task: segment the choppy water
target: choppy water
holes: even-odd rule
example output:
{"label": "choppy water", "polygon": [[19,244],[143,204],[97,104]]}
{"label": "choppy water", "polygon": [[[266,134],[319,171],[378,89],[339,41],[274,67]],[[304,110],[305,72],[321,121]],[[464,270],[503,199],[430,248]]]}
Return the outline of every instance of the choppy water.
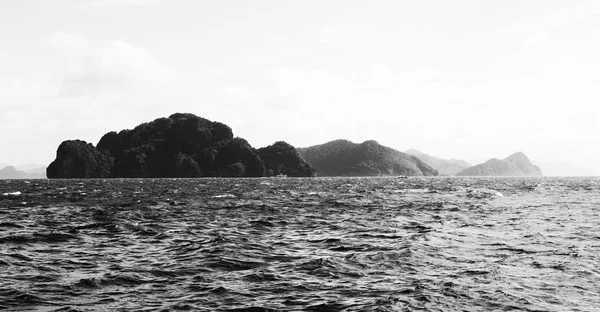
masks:
{"label": "choppy water", "polygon": [[334,311],[600,311],[600,180],[596,178],[477,178],[396,178],[270,179],[60,180],[0,181],[0,193],[22,192],[21,196],[0,195],[0,310],[21,311]]}

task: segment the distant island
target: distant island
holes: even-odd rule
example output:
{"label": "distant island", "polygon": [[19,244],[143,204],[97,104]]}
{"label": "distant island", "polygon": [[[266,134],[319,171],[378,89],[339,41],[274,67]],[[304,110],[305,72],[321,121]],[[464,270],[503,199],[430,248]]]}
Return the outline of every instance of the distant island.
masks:
{"label": "distant island", "polygon": [[46,171],[48,178],[156,178],[179,177],[256,177],[271,176],[310,177],[315,175],[315,169],[301,157],[294,147],[285,142],[281,141],[260,149],[254,149],[244,138],[234,137],[231,128],[223,123],[215,122],[187,113],[177,113],[165,118],[159,118],[151,122],[140,124],[132,130],[123,130],[119,132],[109,132],[103,136],[96,146],[81,140],[68,140],[61,143],[57,150],[56,158],[48,167]]}
{"label": "distant island", "polygon": [[502,160],[493,158],[484,163],[473,166],[457,173],[457,176],[541,176],[542,174],[540,167],[533,165],[527,156],[521,152],[517,152]]}
{"label": "distant island", "polygon": [[0,179],[45,179],[46,177],[44,168],[36,168],[32,167],[27,170],[21,170],[14,166],[3,166],[0,170]]}
{"label": "distant island", "polygon": [[298,148],[299,152],[305,160],[309,162],[316,170],[317,176],[396,176],[400,175],[411,176],[434,176],[438,175],[438,171],[417,158],[388,147],[384,146],[373,140],[366,141],[359,144],[346,140],[340,140],[331,141],[320,145],[311,146],[306,148]]}
{"label": "distant island", "polygon": [[440,158],[426,154],[420,151],[414,149],[410,149],[403,152],[416,157],[438,171],[440,175],[453,176],[471,166],[472,165],[464,160],[456,159],[446,159]]}

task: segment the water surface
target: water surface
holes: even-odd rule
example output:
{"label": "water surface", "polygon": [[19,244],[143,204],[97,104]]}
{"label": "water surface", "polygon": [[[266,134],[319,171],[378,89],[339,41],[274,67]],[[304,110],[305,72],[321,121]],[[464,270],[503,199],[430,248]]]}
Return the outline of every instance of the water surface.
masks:
{"label": "water surface", "polygon": [[600,307],[600,179],[594,178],[345,178],[284,179],[242,179],[3,180],[0,184],[0,217],[0,310],[23,311],[350,311],[599,311]]}

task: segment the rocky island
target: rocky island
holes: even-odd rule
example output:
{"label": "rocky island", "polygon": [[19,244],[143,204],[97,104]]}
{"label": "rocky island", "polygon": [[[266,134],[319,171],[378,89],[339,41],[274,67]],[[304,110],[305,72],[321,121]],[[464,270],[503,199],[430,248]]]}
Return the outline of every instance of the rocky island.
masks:
{"label": "rocky island", "polygon": [[533,165],[527,156],[521,152],[517,152],[502,160],[494,158],[489,160],[484,163],[470,167],[456,174],[459,176],[541,176],[542,174],[540,167]]}
{"label": "rocky island", "polygon": [[265,148],[255,149],[243,138],[234,137],[231,128],[223,123],[215,122],[187,113],[177,113],[165,118],[159,118],[151,122],[140,124],[132,130],[123,130],[119,132],[109,132],[103,136],[96,146],[81,140],[70,140],[62,142],[58,148],[56,158],[47,168],[47,178],[156,178],[179,177],[257,177],[282,175],[301,177],[315,176],[315,169],[300,156],[294,147],[284,142],[278,142]]}
{"label": "rocky island", "polygon": [[362,143],[357,144],[347,140],[335,140],[326,143],[305,148],[299,148],[298,151],[316,170],[317,176],[392,176],[396,175],[417,176],[432,176],[439,175],[437,171],[416,157],[409,155],[388,147],[384,146],[373,140],[366,141]]}

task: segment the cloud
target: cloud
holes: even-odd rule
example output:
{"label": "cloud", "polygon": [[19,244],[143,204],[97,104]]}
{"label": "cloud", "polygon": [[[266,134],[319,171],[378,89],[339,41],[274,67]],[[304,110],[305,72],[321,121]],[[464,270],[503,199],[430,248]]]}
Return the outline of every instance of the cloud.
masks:
{"label": "cloud", "polygon": [[123,7],[138,6],[142,6],[155,5],[160,3],[160,0],[89,0],[85,2],[86,5],[96,7]]}
{"label": "cloud", "polygon": [[100,95],[106,93],[114,93],[129,92],[146,88],[156,85],[164,85],[172,81],[174,74],[169,70],[159,65],[147,49],[122,41],[116,41],[101,47],[92,47],[87,37],[81,34],[65,33],[57,33],[44,40],[44,42],[67,57],[69,64],[62,80],[59,96],[68,96]]}
{"label": "cloud", "polygon": [[327,43],[331,43],[335,41],[344,40],[350,40],[353,36],[353,32],[349,28],[333,25],[328,25],[321,30],[320,38],[320,42]]}
{"label": "cloud", "polygon": [[43,40],[43,43],[64,54],[69,56],[73,55],[82,54],[89,49],[89,41],[88,37],[84,35],[79,33],[75,33],[57,32]]}
{"label": "cloud", "polygon": [[238,86],[227,84],[222,84],[220,87],[220,91],[226,96],[238,101],[247,102],[250,100],[253,95],[250,87],[246,86]]}
{"label": "cloud", "polygon": [[[287,98],[293,98],[299,109],[308,112],[321,109],[335,111],[335,115],[339,116],[356,112],[366,105],[373,109],[402,102],[407,103],[426,103],[427,94],[422,94],[425,88],[433,83],[443,81],[443,74],[435,68],[423,68],[412,71],[398,72],[381,63],[374,63],[364,68],[358,69],[349,74],[338,74],[324,69],[310,70],[304,70],[293,68],[278,68],[267,73],[274,85],[268,94],[272,97],[280,99]],[[363,117],[377,114],[369,111],[360,114]],[[361,103],[359,107],[350,107],[350,103]]]}
{"label": "cloud", "polygon": [[[213,115],[215,119],[226,123],[239,132],[254,145],[263,146],[285,137],[294,145],[305,146],[338,138],[346,138],[359,141],[376,138],[383,143],[395,144],[395,133],[414,133],[416,129],[423,128],[423,119],[433,123],[448,124],[447,107],[436,108],[437,114],[432,114],[432,105],[448,101],[448,97],[455,98],[461,90],[445,80],[450,80],[442,70],[435,68],[423,68],[411,71],[397,71],[381,63],[372,63],[369,67],[357,68],[351,72],[340,73],[323,68],[317,69],[305,69],[293,67],[285,67],[275,68],[266,72],[264,78],[257,78],[261,83],[231,88],[222,88],[221,92],[213,95],[209,102],[218,103],[223,111],[236,111],[239,119],[226,114]],[[231,96],[238,95],[234,101],[222,100],[225,94]],[[428,127],[419,132],[431,132]],[[268,128],[277,128],[276,132],[269,131]],[[436,92],[432,92],[431,87],[436,88]],[[242,103],[241,98],[247,101]]]}
{"label": "cloud", "polygon": [[[56,89],[51,86],[45,85],[39,82],[25,80],[23,79],[13,79],[4,86],[0,85],[0,99],[4,98],[19,99],[27,97],[38,97],[49,96],[56,93]],[[9,106],[10,104],[4,104]]]}
{"label": "cloud", "polygon": [[506,27],[503,27],[498,30],[499,33],[509,38],[516,38],[523,39],[528,43],[533,43],[545,40],[550,37],[561,29],[593,18],[600,13],[600,5],[594,2],[578,2],[575,6],[559,8],[536,16],[518,21]]}
{"label": "cloud", "polygon": [[3,162],[31,162],[48,163],[54,158],[56,149],[60,142],[69,139],[81,139],[96,144],[103,134],[111,131],[134,127],[138,124],[162,116],[167,116],[176,111],[193,112],[198,106],[198,102],[188,98],[191,92],[174,83],[174,74],[168,69],[160,65],[147,49],[124,41],[116,41],[105,43],[92,40],[83,34],[62,32],[53,34],[42,42],[58,53],[47,57],[53,57],[53,67],[58,70],[30,74],[22,77],[0,76],[0,105],[2,109],[0,124],[8,136],[0,144],[0,148],[3,152]]}

